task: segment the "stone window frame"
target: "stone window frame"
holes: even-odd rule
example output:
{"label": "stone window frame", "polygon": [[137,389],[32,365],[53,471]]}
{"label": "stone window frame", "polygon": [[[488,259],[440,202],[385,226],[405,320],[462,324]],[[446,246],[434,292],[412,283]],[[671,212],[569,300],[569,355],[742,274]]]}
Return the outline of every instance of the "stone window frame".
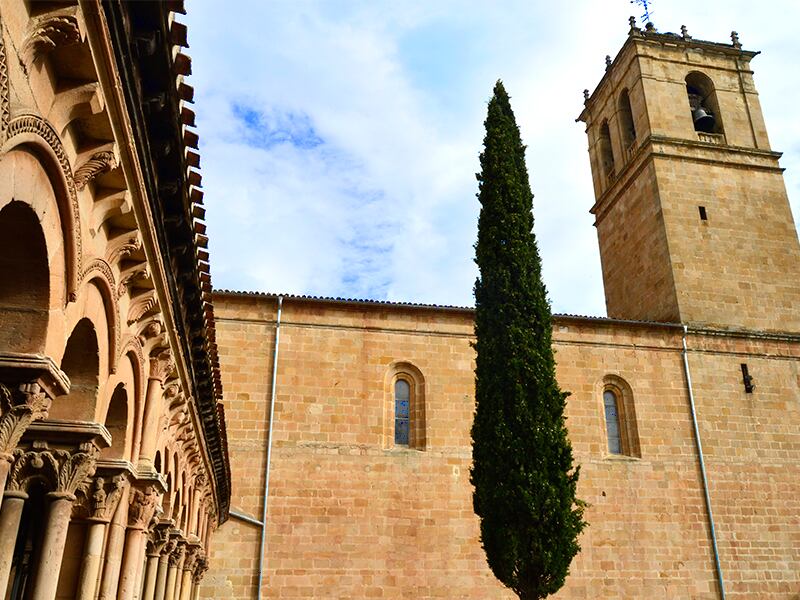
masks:
{"label": "stone window frame", "polygon": [[[605,457],[615,459],[641,459],[641,447],[638,429],[633,389],[627,381],[618,375],[614,374],[608,374],[602,378],[598,385],[598,396],[602,425],[602,437]],[[621,450],[620,454],[611,453],[608,446],[608,425],[606,421],[604,397],[606,391],[614,392],[617,402],[617,409],[619,425]]]}
{"label": "stone window frame", "polygon": [[[384,448],[391,449],[424,451],[427,445],[425,379],[420,369],[408,361],[396,361],[390,365],[387,371],[385,380],[384,423],[383,432]],[[410,391],[409,422],[409,443],[401,445],[395,443],[395,385],[398,380],[402,380],[409,384]]]}

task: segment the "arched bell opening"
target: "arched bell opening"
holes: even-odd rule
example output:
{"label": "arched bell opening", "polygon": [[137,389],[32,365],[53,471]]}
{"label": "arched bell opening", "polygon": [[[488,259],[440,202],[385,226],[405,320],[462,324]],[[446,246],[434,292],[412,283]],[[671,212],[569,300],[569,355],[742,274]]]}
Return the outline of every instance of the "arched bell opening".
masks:
{"label": "arched bell opening", "polygon": [[13,201],[0,210],[0,348],[11,352],[34,353],[44,351],[47,331],[49,303],[50,299],[48,258],[45,237],[38,219],[32,208],[25,203]]}
{"label": "arched bell opening", "polygon": [[599,146],[599,153],[604,175],[607,181],[612,180],[615,176],[615,166],[613,153],[609,126],[607,121],[604,121],[600,127]]}
{"label": "arched bell opening", "polygon": [[90,319],[84,318],[78,322],[68,340],[61,364],[61,369],[69,378],[71,385],[69,394],[58,398],[53,404],[50,410],[49,418],[55,420],[93,421],[99,384],[99,349],[95,329]]}
{"label": "arched bell opening", "polygon": [[128,395],[124,384],[120,383],[115,388],[111,398],[105,420],[105,425],[111,435],[112,441],[110,446],[101,451],[101,458],[112,459],[125,459],[129,458],[128,443],[129,408],[128,401]]}
{"label": "arched bell opening", "polygon": [[619,100],[619,110],[620,126],[622,131],[623,143],[625,150],[630,149],[634,144],[636,140],[636,133],[634,121],[628,90],[624,89],[620,95]]}
{"label": "arched bell opening", "polygon": [[724,134],[721,115],[713,82],[708,76],[700,72],[695,71],[688,74],[685,79],[687,93],[692,120],[695,131],[703,133],[716,134]]}

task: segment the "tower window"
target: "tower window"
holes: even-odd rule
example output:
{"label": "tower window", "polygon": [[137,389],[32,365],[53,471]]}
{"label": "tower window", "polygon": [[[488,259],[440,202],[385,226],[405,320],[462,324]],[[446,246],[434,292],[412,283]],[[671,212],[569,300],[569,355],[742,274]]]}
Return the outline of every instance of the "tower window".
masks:
{"label": "tower window", "polygon": [[699,211],[700,219],[704,221],[707,221],[707,215],[706,208],[703,206],[699,206]]}
{"label": "tower window", "polygon": [[715,134],[723,134],[721,117],[714,86],[710,78],[701,72],[693,72],[688,74],[685,80],[690,112],[694,128],[698,133]]}

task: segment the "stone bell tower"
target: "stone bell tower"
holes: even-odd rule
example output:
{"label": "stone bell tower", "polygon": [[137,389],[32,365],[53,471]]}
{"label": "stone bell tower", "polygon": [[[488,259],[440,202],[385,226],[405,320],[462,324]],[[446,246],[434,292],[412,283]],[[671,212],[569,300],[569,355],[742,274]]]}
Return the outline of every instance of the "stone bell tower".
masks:
{"label": "stone bell tower", "polygon": [[800,333],[800,246],[790,210],[778,154],[771,150],[749,62],[759,53],[743,50],[734,31],[730,45],[693,39],[683,26],[680,34],[658,32],[650,25],[640,30],[632,18],[629,36],[614,60],[607,58],[607,70],[593,94],[586,93],[585,107],[579,118],[586,125],[596,201],[591,211],[596,219],[609,317],[686,323],[699,326]]}

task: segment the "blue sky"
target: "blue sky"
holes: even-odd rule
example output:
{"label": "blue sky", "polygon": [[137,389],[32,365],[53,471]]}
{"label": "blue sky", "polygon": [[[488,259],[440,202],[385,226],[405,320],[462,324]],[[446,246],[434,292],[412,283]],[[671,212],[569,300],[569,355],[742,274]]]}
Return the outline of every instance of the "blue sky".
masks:
{"label": "blue sky", "polygon": [[[603,73],[605,54],[614,55],[626,38],[629,15],[642,12],[625,0],[554,2],[431,0],[320,1],[288,0],[226,2],[195,0],[183,20],[188,24],[202,162],[214,286],[221,288],[465,305],[471,305],[476,269],[472,260],[478,211],[476,179],[486,106],[495,80],[503,78],[521,129],[534,195],[535,230],[543,259],[544,276],[555,312],[605,315],[597,240],[590,213],[593,197],[584,129],[574,121],[582,108],[582,89],[593,89]],[[735,28],[745,48],[763,51],[752,63],[773,149],[783,151],[787,186],[796,220],[800,210],[800,120],[794,114],[800,91],[796,60],[800,56],[799,3],[772,1],[769,12],[748,0],[655,1],[653,19],[659,31],[678,31],[683,23],[694,37],[725,42]]]}

